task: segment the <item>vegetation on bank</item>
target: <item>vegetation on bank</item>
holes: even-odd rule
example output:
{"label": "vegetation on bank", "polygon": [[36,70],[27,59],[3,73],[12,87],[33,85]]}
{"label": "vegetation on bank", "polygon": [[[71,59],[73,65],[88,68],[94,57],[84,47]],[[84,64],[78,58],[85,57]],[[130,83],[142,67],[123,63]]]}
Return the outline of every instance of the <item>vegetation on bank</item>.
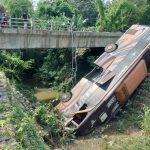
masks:
{"label": "vegetation on bank", "polygon": [[[65,145],[66,142],[70,141],[70,139],[74,138],[74,135],[72,131],[65,128],[63,124],[63,117],[54,107],[57,103],[54,101],[50,103],[40,103],[36,98],[32,96],[31,92],[28,89],[24,90],[24,86],[19,84],[14,84],[13,82],[13,85],[8,85],[9,90],[8,93],[10,99],[15,102],[9,103],[2,103],[0,106],[0,112],[2,113],[6,113],[5,118],[6,122],[0,122],[0,127],[2,127],[7,126],[7,122],[8,120],[12,123],[14,130],[10,132],[9,128],[5,128],[6,132],[8,132],[11,137],[16,139],[17,143],[16,145],[16,149],[31,149],[42,150],[51,149]],[[8,144],[7,149],[11,149]]]}
{"label": "vegetation on bank", "polygon": [[[143,150],[148,150],[150,147],[150,103],[149,99],[150,95],[150,78],[147,78],[137,90],[132,97],[131,100],[132,103],[116,118],[110,127],[110,129],[108,129],[108,136],[103,136],[100,141],[100,149],[103,150],[107,150],[105,149],[112,150],[138,150],[136,149]],[[109,133],[110,131],[112,134],[112,137]],[[113,136],[113,135],[115,135],[117,136]]]}
{"label": "vegetation on bank", "polygon": [[[150,4],[149,0],[132,0],[134,1],[126,0],[114,0],[105,2],[102,0],[82,0],[84,1],[76,0],[57,0],[53,1],[47,0],[43,0],[38,3],[36,8],[34,10],[32,1],[28,0],[1,0],[0,5],[1,5],[0,9],[5,9],[7,13],[10,17],[14,17],[21,18],[24,12],[28,13],[28,18],[46,20],[52,20],[56,22],[59,26],[63,26],[66,28],[68,19],[71,19],[72,30],[77,29],[77,30],[100,31],[119,31],[123,32],[127,29],[133,24],[141,24],[150,25],[149,9],[150,11]],[[1,70],[4,70],[8,76],[15,76],[15,78],[31,78],[38,82],[40,81],[42,85],[43,84],[49,87],[56,87],[63,91],[69,91],[72,86],[73,75],[72,74],[72,51],[75,49],[58,49],[38,50],[31,49],[33,50],[17,50],[11,51],[1,52]],[[87,54],[89,50],[83,49],[79,50],[76,50],[77,59],[79,68],[77,74],[77,79],[84,75],[89,70],[91,62],[94,61]],[[83,50],[86,53],[77,53]],[[96,56],[100,55],[100,53],[97,53]],[[7,63],[12,60],[11,64]],[[7,60],[5,63],[5,59]]]}

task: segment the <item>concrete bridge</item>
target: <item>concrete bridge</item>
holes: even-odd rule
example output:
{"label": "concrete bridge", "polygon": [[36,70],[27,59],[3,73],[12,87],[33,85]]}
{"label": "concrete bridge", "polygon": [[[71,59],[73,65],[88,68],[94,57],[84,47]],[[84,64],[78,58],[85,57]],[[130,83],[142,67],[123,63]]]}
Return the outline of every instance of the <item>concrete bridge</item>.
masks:
{"label": "concrete bridge", "polygon": [[81,32],[76,31],[72,32],[73,31],[61,31],[41,30],[24,29],[8,28],[1,28],[0,31],[0,49],[33,49],[31,48],[38,49],[57,48],[72,48],[70,47],[79,48],[88,48],[93,47],[91,48],[98,47],[105,47],[107,44],[116,42],[118,38],[123,34],[119,32],[92,32],[87,32],[79,31]]}

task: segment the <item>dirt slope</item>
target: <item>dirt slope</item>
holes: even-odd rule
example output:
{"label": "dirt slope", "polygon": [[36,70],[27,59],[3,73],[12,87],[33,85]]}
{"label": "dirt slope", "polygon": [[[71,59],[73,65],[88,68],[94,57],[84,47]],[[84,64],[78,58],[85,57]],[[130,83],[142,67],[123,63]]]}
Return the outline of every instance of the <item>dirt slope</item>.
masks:
{"label": "dirt slope", "polygon": [[16,148],[16,143],[17,145],[15,138],[13,138],[13,134],[14,130],[12,126],[12,124],[9,119],[7,119],[9,114],[11,113],[11,110],[6,110],[4,109],[4,105],[7,106],[9,104],[13,103],[9,97],[8,92],[8,85],[7,80],[3,72],[0,72],[0,149],[4,149],[8,147],[11,147],[12,150]]}

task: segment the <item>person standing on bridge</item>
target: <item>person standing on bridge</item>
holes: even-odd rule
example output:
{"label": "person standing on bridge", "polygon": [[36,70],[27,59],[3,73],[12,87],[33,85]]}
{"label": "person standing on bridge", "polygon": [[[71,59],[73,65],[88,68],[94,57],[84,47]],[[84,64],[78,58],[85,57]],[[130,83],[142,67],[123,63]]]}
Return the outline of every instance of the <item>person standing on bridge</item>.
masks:
{"label": "person standing on bridge", "polygon": [[0,27],[5,27],[3,26],[4,24],[4,19],[5,15],[6,14],[2,13],[0,15]]}
{"label": "person standing on bridge", "polygon": [[67,31],[71,31],[71,19],[69,18],[67,22]]}
{"label": "person standing on bridge", "polygon": [[8,12],[4,13],[4,16],[3,25],[5,28],[9,27],[9,19]]}
{"label": "person standing on bridge", "polygon": [[4,6],[0,4],[0,29],[2,26],[4,17],[4,13],[5,11]]}
{"label": "person standing on bridge", "polygon": [[0,27],[1,29],[2,19],[2,12],[0,10]]}
{"label": "person standing on bridge", "polygon": [[24,29],[27,29],[28,17],[27,13],[25,11],[22,16],[22,18],[24,22]]}

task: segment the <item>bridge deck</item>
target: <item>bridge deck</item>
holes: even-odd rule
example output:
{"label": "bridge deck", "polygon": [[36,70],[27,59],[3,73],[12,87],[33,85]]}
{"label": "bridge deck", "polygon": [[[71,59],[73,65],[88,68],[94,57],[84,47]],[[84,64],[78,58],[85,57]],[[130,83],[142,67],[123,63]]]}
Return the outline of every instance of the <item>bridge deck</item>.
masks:
{"label": "bridge deck", "polygon": [[107,44],[116,42],[118,38],[123,34],[119,32],[81,32],[73,31],[75,32],[69,31],[58,31],[38,30],[25,29],[5,28],[1,28],[0,31],[0,49],[25,49],[32,48],[37,49],[56,48],[72,48],[70,47],[81,48],[100,47],[105,47]]}

